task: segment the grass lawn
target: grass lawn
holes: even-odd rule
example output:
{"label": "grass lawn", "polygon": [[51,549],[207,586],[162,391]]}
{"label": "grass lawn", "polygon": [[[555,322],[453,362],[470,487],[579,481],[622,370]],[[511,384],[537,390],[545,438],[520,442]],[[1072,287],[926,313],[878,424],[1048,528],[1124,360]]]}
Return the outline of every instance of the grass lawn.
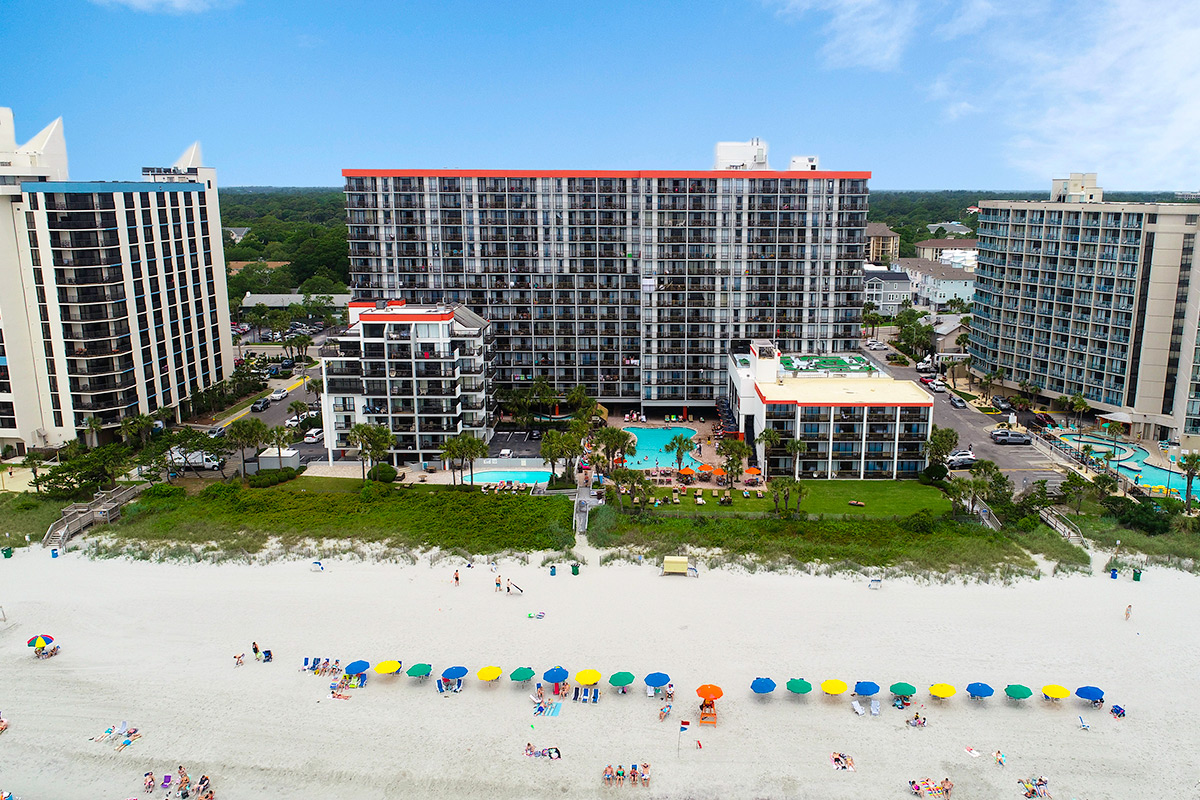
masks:
{"label": "grass lawn", "polygon": [[1114,518],[1100,515],[1100,506],[1089,502],[1084,504],[1084,514],[1070,513],[1066,516],[1077,524],[1083,536],[1110,553],[1115,551],[1117,541],[1121,541],[1121,551],[1145,554],[1153,562],[1171,563],[1176,559],[1193,559],[1200,567],[1200,539],[1194,534],[1173,531],[1165,534],[1153,536],[1120,525]]}
{"label": "grass lawn", "polygon": [[61,509],[69,503],[62,500],[48,500],[34,493],[7,493],[0,493],[0,529],[9,536],[0,538],[0,546],[25,546],[25,535],[29,535],[31,544],[40,544],[50,524],[61,516]]}
{"label": "grass lawn", "polygon": [[970,402],[976,399],[977,395],[976,395],[953,388],[950,390],[964,400]]}
{"label": "grass lawn", "polygon": [[143,497],[125,507],[121,519],[105,531],[118,537],[155,543],[215,543],[218,548],[256,552],[273,536],[289,545],[305,538],[333,538],[385,543],[390,546],[458,548],[477,554],[514,550],[563,549],[572,545],[572,498],[559,496],[494,495],[430,486],[399,487],[373,483],[364,488],[358,480],[302,477],[275,487],[254,490],[237,484],[213,484],[195,496]]}
{"label": "grass lawn", "polygon": [[[950,503],[938,489],[912,481],[881,481],[810,480],[801,482],[805,493],[799,509],[810,515],[839,515],[849,517],[905,516],[922,509],[928,509],[938,516],[950,509]],[[712,496],[712,484],[698,484],[704,491],[705,506],[698,506],[692,498],[696,486],[690,487],[688,498],[681,498],[681,505],[659,506],[660,511],[701,516],[725,516],[750,513],[775,513],[775,504],[768,485],[761,500],[751,488],[749,498],[743,497],[741,488],[732,491],[733,504],[721,507]],[[670,488],[658,487],[654,496],[669,503],[671,496]],[[796,499],[793,492],[788,508],[795,509]],[[864,502],[864,506],[850,506],[850,500]],[[627,509],[630,501],[623,497],[622,501]],[[717,491],[723,497],[724,487]],[[782,493],[779,504],[782,509]]]}

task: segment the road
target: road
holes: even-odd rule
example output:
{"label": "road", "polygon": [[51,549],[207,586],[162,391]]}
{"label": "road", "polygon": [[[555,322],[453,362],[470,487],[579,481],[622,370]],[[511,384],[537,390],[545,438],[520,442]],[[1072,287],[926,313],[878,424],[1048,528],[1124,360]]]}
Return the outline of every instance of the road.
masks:
{"label": "road", "polygon": [[[1007,415],[991,415],[982,413],[970,405],[962,409],[954,408],[950,403],[951,392],[933,393],[926,390],[935,400],[933,420],[940,427],[951,427],[959,433],[959,449],[972,449],[978,459],[992,461],[1010,478],[1017,493],[1038,480],[1045,479],[1052,486],[1061,482],[1062,474],[1053,470],[1053,462],[1032,445],[998,445],[991,440],[989,432],[998,423],[1007,419]],[[898,379],[918,381],[920,375],[913,366],[899,367],[886,362],[887,353],[893,351],[865,351],[866,355],[876,361],[890,375]]]}

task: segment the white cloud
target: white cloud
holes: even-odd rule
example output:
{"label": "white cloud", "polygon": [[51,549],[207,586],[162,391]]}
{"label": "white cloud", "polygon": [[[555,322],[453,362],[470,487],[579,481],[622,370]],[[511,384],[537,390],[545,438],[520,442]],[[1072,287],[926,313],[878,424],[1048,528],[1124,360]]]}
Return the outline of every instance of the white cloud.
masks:
{"label": "white cloud", "polygon": [[197,13],[203,12],[218,8],[228,7],[235,4],[238,0],[90,0],[95,4],[105,6],[122,6],[137,11],[155,13],[161,12],[178,14]]}
{"label": "white cloud", "polygon": [[949,40],[976,33],[986,27],[993,18],[999,14],[999,10],[992,0],[966,0],[957,5],[957,9],[953,16],[934,27],[934,33],[941,38]]}
{"label": "white cloud", "polygon": [[780,14],[805,21],[817,15],[828,16],[823,29],[827,39],[821,50],[821,55],[830,67],[862,67],[880,70],[893,69],[898,65],[915,29],[918,19],[918,4],[916,0],[772,0],[771,4],[778,6]]}
{"label": "white cloud", "polygon": [[[1012,63],[996,66],[1010,71],[1010,80],[994,88],[995,108],[1012,132],[1007,152],[1013,163],[1033,176],[1045,178],[1070,171],[1099,171],[1102,185],[1112,188],[1174,188],[1200,185],[1200,151],[1195,144],[1200,114],[1200,24],[1187,6],[1143,0],[1111,0],[1092,6],[1088,16],[1076,18],[1072,37],[1065,28],[1043,32],[1029,41]],[[1041,58],[1033,58],[1034,49],[1041,51]]]}

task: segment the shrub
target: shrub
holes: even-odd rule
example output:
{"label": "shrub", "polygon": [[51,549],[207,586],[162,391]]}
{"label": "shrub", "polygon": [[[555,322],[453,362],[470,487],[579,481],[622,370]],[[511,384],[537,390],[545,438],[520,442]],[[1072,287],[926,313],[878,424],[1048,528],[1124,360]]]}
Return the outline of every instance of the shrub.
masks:
{"label": "shrub", "polygon": [[186,490],[182,487],[165,484],[159,484],[150,487],[143,491],[140,496],[146,499],[176,499],[186,497]]}
{"label": "shrub", "polygon": [[379,463],[374,466],[368,471],[367,476],[370,480],[385,483],[393,483],[397,476],[397,470],[391,464],[385,463]]}
{"label": "shrub", "polygon": [[17,511],[28,511],[37,508],[42,504],[38,500],[24,492],[10,503],[10,509]]}
{"label": "shrub", "polygon": [[285,467],[280,469],[263,470],[251,476],[248,480],[248,485],[252,488],[267,488],[293,479],[303,472],[303,467],[299,470],[289,467]]}
{"label": "shrub", "polygon": [[[214,483],[203,489],[198,495],[199,498],[206,500],[226,500],[235,497],[240,491],[240,487],[234,484],[218,483]],[[144,497],[150,494],[152,490],[148,490],[141,495]]]}
{"label": "shrub", "polygon": [[923,483],[930,483],[940,481],[944,479],[948,473],[947,467],[944,464],[932,463],[924,470],[921,475]]}

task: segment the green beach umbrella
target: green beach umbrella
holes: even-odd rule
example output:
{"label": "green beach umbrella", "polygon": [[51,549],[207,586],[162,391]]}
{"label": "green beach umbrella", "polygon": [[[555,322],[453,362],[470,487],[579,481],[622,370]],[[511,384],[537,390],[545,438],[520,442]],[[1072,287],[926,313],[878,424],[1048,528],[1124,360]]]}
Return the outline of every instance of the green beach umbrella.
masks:
{"label": "green beach umbrella", "polygon": [[431,665],[426,663],[420,663],[414,665],[408,669],[406,675],[414,677],[427,677],[431,671]]}
{"label": "green beach umbrella", "polygon": [[786,688],[791,692],[797,694],[806,694],[812,691],[812,684],[805,679],[792,678],[786,684]]}
{"label": "green beach umbrella", "polygon": [[1006,686],[1005,693],[1008,697],[1015,699],[1028,699],[1032,694],[1032,690],[1026,686],[1018,684],[1014,684]]}
{"label": "green beach umbrella", "polygon": [[622,671],[612,675],[609,681],[610,685],[617,687],[622,687],[627,686],[633,683],[636,677],[631,673],[626,671]]}
{"label": "green beach umbrella", "polygon": [[535,674],[534,670],[529,667],[521,667],[516,669],[511,673],[510,678],[513,681],[522,682],[530,680]]}
{"label": "green beach umbrella", "polygon": [[899,682],[890,686],[889,689],[893,694],[900,696],[913,696],[916,692],[916,687],[910,684],[903,682]]}

